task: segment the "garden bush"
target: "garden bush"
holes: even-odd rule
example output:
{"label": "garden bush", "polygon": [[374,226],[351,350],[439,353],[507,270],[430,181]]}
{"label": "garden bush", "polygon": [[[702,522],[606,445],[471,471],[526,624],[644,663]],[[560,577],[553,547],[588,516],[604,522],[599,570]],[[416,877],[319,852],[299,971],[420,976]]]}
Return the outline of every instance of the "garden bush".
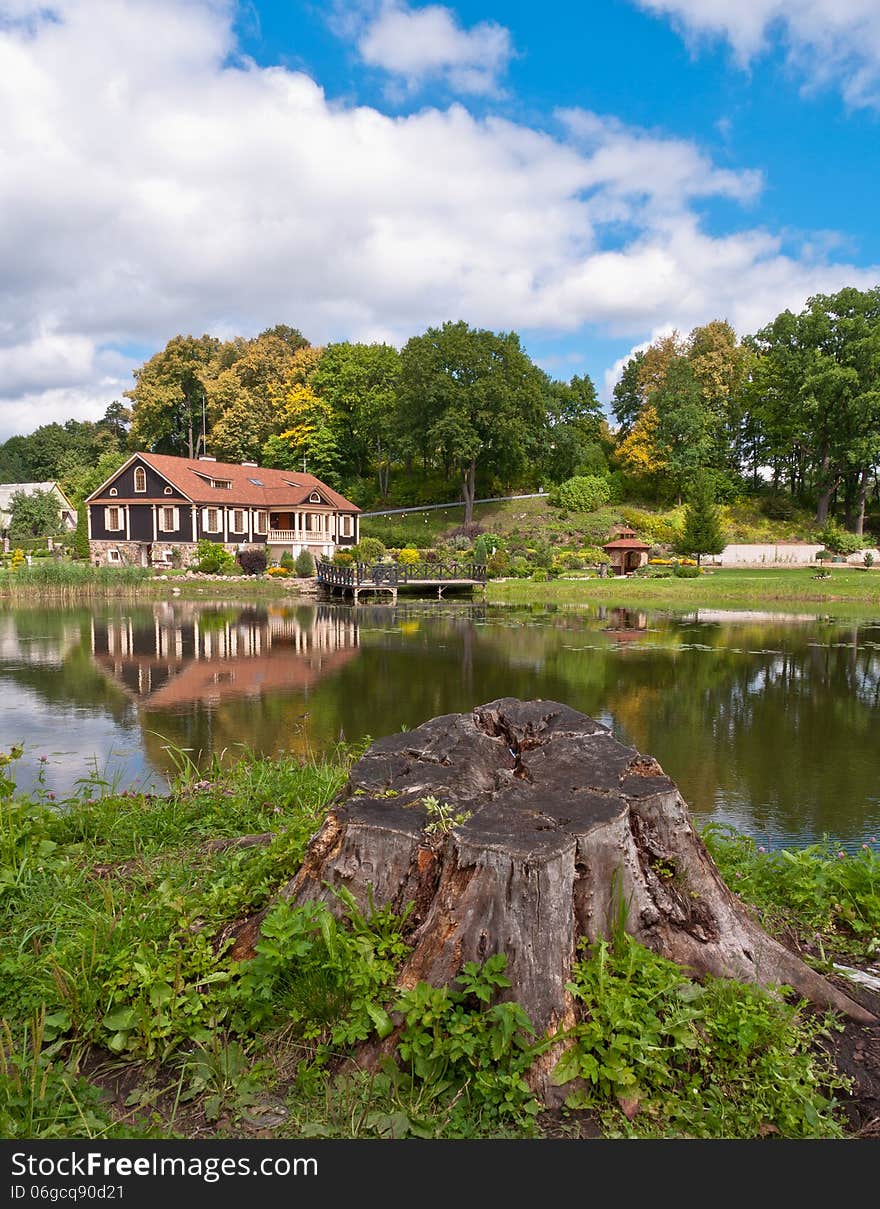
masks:
{"label": "garden bush", "polygon": [[315,572],[315,561],[313,556],[308,549],[303,549],[296,558],[294,568],[297,576],[301,578],[308,578],[314,576]]}
{"label": "garden bush", "polygon": [[497,550],[494,554],[490,556],[486,564],[488,577],[493,578],[504,576],[508,574],[510,567],[510,558],[506,551],[501,550]]}
{"label": "garden bush", "polygon": [[245,547],[240,551],[238,557],[238,562],[243,572],[249,576],[261,575],[266,571],[267,563],[267,557],[265,547]]}
{"label": "garden bush", "polygon": [[356,560],[363,563],[377,563],[387,556],[387,550],[385,544],[376,537],[362,537],[353,550]]}
{"label": "garden bush", "polygon": [[820,533],[819,538],[824,544],[827,550],[833,554],[845,556],[856,553],[865,548],[867,543],[865,537],[850,533],[833,521],[829,521]]}
{"label": "garden bush", "polygon": [[611,497],[611,491],[607,479],[596,475],[574,476],[552,490],[549,495],[550,503],[557,507],[575,512],[592,512],[608,503]]}
{"label": "garden bush", "polygon": [[696,578],[700,576],[701,572],[698,566],[685,563],[676,563],[673,568],[674,576],[680,578]]}
{"label": "garden bush", "polygon": [[231,572],[235,564],[235,557],[222,544],[213,542],[207,539],[202,539],[197,543],[196,562],[196,570],[209,574],[226,574]]}
{"label": "garden bush", "polygon": [[398,563],[403,566],[414,566],[421,562],[421,556],[418,549],[409,546],[400,549],[397,559]]}

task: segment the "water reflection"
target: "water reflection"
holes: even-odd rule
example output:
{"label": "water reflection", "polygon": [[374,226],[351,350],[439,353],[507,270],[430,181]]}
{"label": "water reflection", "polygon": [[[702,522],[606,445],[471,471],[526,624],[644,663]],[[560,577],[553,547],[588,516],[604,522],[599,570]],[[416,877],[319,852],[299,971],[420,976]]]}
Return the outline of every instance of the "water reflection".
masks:
{"label": "water reflection", "polygon": [[197,702],[211,706],[235,697],[256,697],[291,689],[308,692],[319,680],[340,670],[356,654],[358,631],[354,616],[324,607],[296,611],[247,608],[206,610],[196,604],[164,603],[155,607],[150,627],[132,616],[92,620],[91,647],[97,665],[122,685],[124,691],[147,710],[177,710]]}
{"label": "water reflection", "polygon": [[827,832],[853,846],[880,832],[880,625],[769,614],[708,611],[676,616],[612,608],[502,608],[441,602],[349,607],[324,605],[290,608],[175,602],[68,609],[17,609],[0,612],[0,748],[25,740],[33,780],[43,766],[47,789],[68,793],[89,760],[128,783],[152,778],[160,788],[175,766],[172,747],[185,749],[195,761],[236,757],[244,746],[259,753],[321,753],[338,741],[376,737],[501,696],[556,698],[609,724],[620,738],[659,758],[697,815],[730,822],[767,843],[804,843]]}

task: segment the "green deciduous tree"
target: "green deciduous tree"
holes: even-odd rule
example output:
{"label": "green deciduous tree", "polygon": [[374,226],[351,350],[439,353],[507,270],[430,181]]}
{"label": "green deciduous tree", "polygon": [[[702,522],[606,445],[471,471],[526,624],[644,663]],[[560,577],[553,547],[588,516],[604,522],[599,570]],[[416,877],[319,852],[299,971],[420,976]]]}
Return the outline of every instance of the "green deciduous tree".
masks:
{"label": "green deciduous tree", "polygon": [[207,334],[200,337],[176,336],[134,373],[135,386],[124,394],[133,402],[131,437],[133,447],[193,458],[199,450],[202,430],[207,423],[208,383],[215,373],[222,342]]}
{"label": "green deciduous tree", "polygon": [[10,501],[10,514],[9,535],[12,540],[19,540],[58,534],[62,527],[60,502],[54,492],[37,489],[31,492],[17,491],[12,494]]}
{"label": "green deciduous tree", "polygon": [[408,341],[401,354],[398,418],[415,450],[459,472],[465,506],[465,524],[472,523],[477,471],[492,473],[505,480],[522,468],[540,447],[546,418],[543,375],[523,350],[516,333],[501,334],[470,328],[464,321],[444,324]]}
{"label": "green deciduous tree", "polygon": [[364,476],[369,462],[375,467],[381,497],[387,499],[392,461],[398,448],[395,406],[400,370],[400,354],[393,346],[378,343],[370,344],[343,342],[326,346],[312,381],[314,388],[341,420],[341,436],[339,448],[344,470]]}

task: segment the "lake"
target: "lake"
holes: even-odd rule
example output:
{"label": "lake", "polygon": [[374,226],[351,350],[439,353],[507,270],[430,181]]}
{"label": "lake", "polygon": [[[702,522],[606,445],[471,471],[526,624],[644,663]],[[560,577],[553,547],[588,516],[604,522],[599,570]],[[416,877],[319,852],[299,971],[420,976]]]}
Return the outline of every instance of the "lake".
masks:
{"label": "lake", "polygon": [[215,754],[228,761],[247,749],[260,753],[322,754],[339,742],[380,736],[502,696],[561,700],[605,723],[622,740],[655,757],[677,783],[697,820],[729,823],[768,846],[802,846],[827,833],[851,852],[880,834],[880,623],[702,610],[684,616],[606,608],[516,607],[426,602],[374,607],[175,601],[4,608],[0,613],[0,750],[22,742],[26,751],[15,772],[19,787],[59,798],[106,787],[165,790],[183,751],[202,766]]}

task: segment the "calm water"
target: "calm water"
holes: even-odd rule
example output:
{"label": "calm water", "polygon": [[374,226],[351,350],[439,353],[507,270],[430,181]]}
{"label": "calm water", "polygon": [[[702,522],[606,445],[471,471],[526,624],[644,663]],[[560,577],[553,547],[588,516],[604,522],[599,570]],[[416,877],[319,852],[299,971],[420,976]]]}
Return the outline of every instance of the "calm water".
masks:
{"label": "calm water", "polygon": [[767,845],[803,844],[828,833],[851,851],[880,832],[880,624],[700,611],[681,616],[612,610],[516,609],[429,603],[376,607],[241,605],[173,602],[66,608],[33,607],[0,611],[0,748],[25,743],[17,783],[63,797],[95,775],[116,786],[165,789],[175,764],[169,744],[204,762],[213,753],[322,752],[338,741],[376,737],[504,695],[561,700],[609,725],[618,737],[655,756],[679,785],[695,816],[731,823]]}

